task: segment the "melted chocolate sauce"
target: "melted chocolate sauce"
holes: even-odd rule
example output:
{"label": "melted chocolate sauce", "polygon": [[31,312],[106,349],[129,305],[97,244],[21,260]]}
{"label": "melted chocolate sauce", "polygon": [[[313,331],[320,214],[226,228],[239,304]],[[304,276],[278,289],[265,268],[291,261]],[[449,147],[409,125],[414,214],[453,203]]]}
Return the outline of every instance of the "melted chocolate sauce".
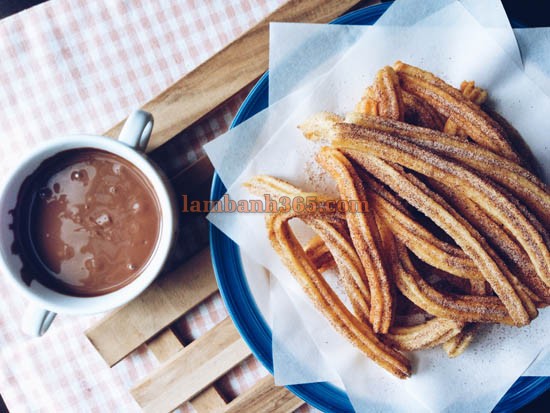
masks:
{"label": "melted chocolate sauce", "polygon": [[143,271],[154,251],[159,233],[161,215],[158,201],[148,180],[138,169],[126,160],[108,152],[90,148],[64,151],[44,161],[24,182],[19,193],[12,226],[15,237],[13,252],[21,257],[24,264],[20,274],[27,285],[34,279],[61,293],[78,296],[93,296],[102,295],[119,289],[131,282]]}

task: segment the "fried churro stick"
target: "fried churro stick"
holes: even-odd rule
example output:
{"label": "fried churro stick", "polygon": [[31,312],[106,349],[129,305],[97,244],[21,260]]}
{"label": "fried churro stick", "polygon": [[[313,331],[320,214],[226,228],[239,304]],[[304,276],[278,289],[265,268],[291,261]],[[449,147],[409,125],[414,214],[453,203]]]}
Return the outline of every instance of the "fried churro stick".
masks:
{"label": "fried churro stick", "polygon": [[410,376],[411,370],[410,363],[405,356],[380,341],[369,325],[361,322],[354,316],[349,311],[330,287],[308,258],[299,242],[295,237],[288,223],[289,216],[282,214],[268,214],[266,221],[270,241],[289,270],[319,311],[323,314],[336,330],[361,351],[375,362],[399,378],[405,378]]}
{"label": "fried churro stick", "polygon": [[374,84],[374,88],[376,99],[378,102],[378,115],[385,118],[403,121],[405,112],[403,100],[401,94],[401,88],[399,84],[399,80],[397,75],[392,67],[386,66],[377,72]]}
{"label": "fried churro stick", "polygon": [[405,110],[398,77],[392,67],[387,66],[377,72],[373,85],[368,87],[360,101],[356,106],[355,110],[366,115],[379,116],[397,120],[404,120]]}
{"label": "fried churro stick", "polygon": [[403,295],[423,310],[437,317],[465,322],[493,322],[513,324],[507,310],[497,297],[474,296],[450,294],[445,294],[438,291],[425,281],[418,273],[411,261],[405,246],[396,240],[390,230],[386,227],[381,229],[381,233],[385,250],[389,256],[396,284]]}
{"label": "fried churro stick", "polygon": [[352,150],[346,150],[346,152],[364,168],[381,180],[387,183],[391,188],[412,205],[430,218],[440,227],[447,232],[472,259],[508,310],[509,314],[517,325],[524,325],[529,323],[533,311],[532,304],[522,295],[522,291],[517,291],[507,277],[509,273],[503,263],[476,230],[463,218],[438,196],[409,175],[403,173],[382,160],[363,152]]}
{"label": "fried churro stick", "polygon": [[480,328],[479,324],[472,323],[468,323],[464,327],[461,332],[453,337],[443,344],[443,348],[447,354],[449,358],[454,358],[462,354],[465,350],[470,344],[473,340],[476,334]]}
{"label": "fried churro stick", "polygon": [[407,124],[377,117],[364,116],[356,113],[346,115],[346,121],[370,129],[390,134],[397,137],[404,138],[415,144],[461,162],[488,176],[511,192],[530,208],[535,214],[546,226],[550,226],[550,189],[538,177],[526,169],[515,163],[508,160],[489,150],[485,149],[474,143],[462,142],[451,136],[431,130],[414,126]]}
{"label": "fried churro stick", "polygon": [[488,95],[487,91],[479,87],[475,87],[475,81],[463,81],[460,86],[460,90],[464,96],[475,104],[479,106],[483,105],[487,101]]}
{"label": "fried churro stick", "polygon": [[481,296],[488,295],[492,292],[490,287],[485,280],[471,280],[469,281],[470,287],[470,294],[472,295],[476,295]]}
{"label": "fried churro stick", "polygon": [[[466,328],[463,332],[447,342],[445,349],[450,357],[455,357],[462,353],[474,337],[476,328]],[[474,82],[463,82],[461,86],[461,90],[464,96],[479,106],[487,100],[487,91],[476,87]],[[485,281],[474,280],[470,280],[470,284],[471,294],[480,295],[487,295],[491,290]],[[463,138],[468,135],[454,123],[452,119],[448,119],[443,129],[445,133]],[[527,284],[531,287],[540,287],[534,291],[541,297],[541,290],[546,293],[547,289],[537,276],[533,277],[528,270],[528,281],[532,281]],[[515,258],[525,259],[525,256],[518,255],[516,250]],[[435,129],[439,129],[427,121],[428,127]],[[532,270],[532,266],[527,265],[527,269]],[[345,119],[354,123],[352,119]],[[408,245],[419,245],[414,243]]]}
{"label": "fried churro stick", "polygon": [[[461,330],[461,332],[443,344],[443,348],[446,352],[449,358],[453,358],[458,356],[463,353],[473,340],[478,330],[479,323],[467,323]],[[489,284],[485,281],[477,281],[470,280],[470,294],[483,296],[490,295],[492,291]]]}
{"label": "fried churro stick", "polygon": [[[488,95],[485,90],[475,86],[475,81],[463,81],[461,85],[460,89],[464,97],[468,99],[480,107],[487,99]],[[462,137],[466,137],[467,133],[456,124],[450,117],[446,122],[443,131],[448,134]]]}
{"label": "fried churro stick", "polygon": [[[400,240],[420,258],[428,264],[457,276],[474,280],[480,280],[484,279],[473,262],[461,249],[440,240],[436,237],[410,216],[397,198],[391,194],[380,183],[363,173],[362,178],[372,190],[367,193],[368,199],[377,213],[383,218]],[[383,122],[381,118],[375,118],[355,113],[351,113],[346,116],[346,122],[361,124],[371,119],[379,119]],[[400,124],[402,122],[394,122]]]}
{"label": "fried churro stick", "polygon": [[316,234],[308,243],[305,248],[306,253],[317,269],[321,273],[326,271],[335,267],[336,264],[333,257],[328,248],[322,239]]}
{"label": "fried churro stick", "polygon": [[[391,325],[393,314],[393,301],[389,277],[380,253],[380,243],[378,231],[374,218],[373,212],[359,213],[350,210],[345,214],[353,243],[367,276],[371,299],[370,318],[374,331],[378,333],[386,333]],[[340,151],[326,147],[320,150],[317,156],[317,161],[333,178],[336,182],[339,189],[341,200],[348,201],[366,200],[366,196],[360,179],[352,165]]]}
{"label": "fried churro stick", "polygon": [[343,118],[331,112],[319,112],[309,117],[301,124],[298,127],[304,136],[308,139],[315,141],[322,141],[327,139],[327,134],[329,134],[335,124],[342,122]]}
{"label": "fried churro stick", "polygon": [[[243,184],[252,194],[259,196],[263,196],[267,194],[271,195],[277,201],[282,195],[290,198],[295,197],[301,197],[304,199],[309,198],[315,200],[319,203],[325,202],[332,199],[324,195],[313,192],[306,192],[287,182],[281,179],[266,175],[256,175],[254,178]],[[340,119],[338,116],[332,119]],[[330,118],[329,114],[326,115]]]}
{"label": "fried churro stick", "polygon": [[462,93],[434,75],[416,67],[408,65],[402,62],[396,62],[394,68],[398,75],[403,89],[423,99],[441,114],[451,119],[463,129],[470,138],[482,146],[502,154],[506,158],[518,163],[522,160],[514,151],[502,127],[484,112],[475,104],[461,94]]}
{"label": "fried churro stick", "polygon": [[[440,131],[444,129],[444,120],[435,110],[422,99],[403,90],[401,91],[405,113],[405,121],[408,123],[419,126]],[[372,114],[365,112],[361,112],[367,115],[372,115]]]}
{"label": "fried churro stick", "polygon": [[[368,153],[399,164],[450,186],[461,187],[464,194],[475,202],[497,222],[501,224],[514,235],[528,255],[536,270],[537,274],[546,285],[550,285],[550,253],[545,243],[548,238],[545,228],[524,210],[516,200],[504,193],[491,182],[459,164],[409,142],[401,137],[365,128],[354,124],[323,122],[317,124],[309,122],[308,128],[317,128],[314,133],[306,131],[307,135],[325,138],[331,140],[334,146],[344,148],[348,154],[350,149],[357,153]],[[489,267],[496,271],[494,259],[486,262],[483,260],[477,261],[478,266],[495,291],[499,295],[493,283],[497,278],[487,279]],[[485,240],[469,223],[462,219],[472,231],[468,231],[486,244]],[[467,248],[459,243],[463,250],[474,260],[473,254],[480,258],[471,247]],[[476,249],[481,252],[485,249],[480,247],[478,240]],[[492,249],[488,249],[490,256],[496,255]],[[385,179],[378,178],[387,184]],[[502,272],[492,272],[495,275]]]}
{"label": "fried churro stick", "polygon": [[[287,217],[299,217],[315,231],[333,259],[338,269],[338,276],[351,303],[355,314],[364,322],[369,321],[370,293],[368,283],[362,264],[350,240],[344,214],[337,213],[327,214],[315,214],[299,213],[294,211],[293,216],[291,212]],[[276,200],[283,196],[295,197],[306,195],[300,189],[282,180],[269,176],[261,175],[255,177],[246,183],[247,188],[256,195],[271,194]],[[318,194],[311,194],[316,199],[324,198]]]}
{"label": "fried churro stick", "polygon": [[349,298],[355,314],[362,322],[369,323],[370,305],[370,294],[368,286],[365,282],[366,279],[362,265],[352,245],[348,234],[343,235],[335,225],[329,225],[324,221],[304,214],[301,219],[307,224],[319,235],[326,245],[335,261],[338,270],[339,278]]}
{"label": "fried churro stick", "polygon": [[[396,139],[389,135],[369,130],[353,124],[320,122],[322,123],[308,122],[307,127],[317,129],[304,131],[306,135],[331,140],[334,145],[344,148],[344,152],[357,162],[367,171],[386,184],[400,196],[431,219],[440,227],[447,232],[476,264],[488,282],[507,308],[511,317],[517,325],[529,324],[534,304],[524,297],[521,291],[517,291],[506,276],[506,267],[477,231],[442,199],[408,174],[404,174],[401,168],[396,168],[379,158],[368,153],[373,152],[378,155],[432,177],[446,180],[453,184],[463,185],[464,190],[471,186],[471,192],[481,192],[482,199],[488,199],[488,204],[497,209],[512,207],[511,211],[517,210],[511,203],[503,201],[498,202],[497,196],[489,197],[477,189],[490,185],[474,174],[457,165],[449,165],[450,162],[406,142],[400,142],[397,147],[391,144]],[[531,247],[535,259],[541,247],[539,241],[534,242],[529,239],[525,246]],[[507,224],[515,230],[520,220],[508,219]],[[522,227],[523,235],[536,236],[532,229],[527,233]],[[504,211],[505,218],[510,218],[508,209]],[[404,151],[409,146],[413,146],[412,151]],[[437,171],[448,172],[444,174],[436,174]],[[473,186],[470,179],[479,184]],[[521,224],[528,226],[524,219]],[[459,179],[453,179],[457,174]]]}
{"label": "fried churro stick", "polygon": [[499,254],[507,261],[513,274],[516,274],[520,281],[526,285],[536,296],[538,300],[544,303],[550,303],[550,288],[538,277],[534,268],[525,252],[509,234],[489,216],[476,204],[469,199],[462,196],[451,188],[437,181],[430,180],[428,184],[441,195],[460,213],[473,224],[476,228],[492,245]]}
{"label": "fried churro stick", "polygon": [[421,324],[413,326],[400,326],[392,327],[389,333],[383,336],[382,340],[387,343],[402,351],[411,351],[431,348],[447,342],[460,333],[464,323],[457,321],[436,317]]}
{"label": "fried churro stick", "polygon": [[392,194],[378,182],[370,176],[360,171],[360,175],[369,190],[367,192],[367,198],[378,216],[387,224],[396,237],[402,242],[419,258],[432,266],[448,272],[459,277],[474,280],[485,280],[475,264],[460,248],[441,240],[435,236],[427,229],[414,219],[404,207],[399,199]]}
{"label": "fried churro stick", "polygon": [[405,247],[398,245],[399,255],[399,266],[394,268],[397,286],[403,295],[430,314],[440,317],[469,322],[514,324],[502,302],[497,297],[468,295],[444,294],[429,285],[418,273],[412,264]]}
{"label": "fried churro stick", "polygon": [[[402,209],[397,207],[374,191],[367,191],[367,198],[376,213],[391,229],[397,239],[402,242],[421,260],[434,267],[466,280],[479,281],[484,281],[483,276],[470,258],[459,248],[437,238]],[[320,238],[316,237],[306,247],[306,251],[321,273],[335,265],[332,256]],[[372,181],[367,181],[362,177],[369,189],[373,189]]]}
{"label": "fried churro stick", "polygon": [[[381,198],[374,198],[372,203],[376,212],[392,230],[398,239],[402,242],[420,259],[428,264],[462,278],[470,280],[485,280],[477,267],[469,257],[461,250],[452,245],[440,240],[432,235],[424,234],[425,228],[419,225],[412,219],[403,223],[399,221],[399,217],[392,214],[390,208],[380,208],[378,204]],[[415,225],[413,229],[405,227],[409,224]],[[411,232],[419,229],[421,232]]]}
{"label": "fried churro stick", "polygon": [[[548,237],[545,227],[520,206],[516,200],[505,194],[492,182],[457,163],[399,137],[364,128],[353,124],[338,123],[333,125],[331,130],[327,131],[327,136],[332,137],[333,145],[337,147],[363,151],[396,163],[451,186],[461,187],[464,194],[475,202],[496,221],[504,226],[509,232],[514,234],[520,244],[527,253],[536,270],[538,275],[550,287],[550,252],[545,244]],[[468,255],[467,250],[463,248]]]}
{"label": "fried churro stick", "polygon": [[[377,157],[370,157],[365,153],[346,150],[355,159],[365,168],[371,172],[376,171],[387,179],[391,176],[397,188],[401,190],[400,195],[407,199],[410,203],[429,217],[439,226],[447,232],[476,264],[495,292],[507,308],[510,315],[519,326],[536,316],[537,312],[530,296],[522,284],[518,282],[501,259],[474,227],[438,195],[429,189],[415,177],[392,167]],[[398,171],[397,176],[393,171]]]}
{"label": "fried churro stick", "polygon": [[[381,215],[396,232],[401,241],[405,242],[417,255],[428,263],[460,277],[478,279],[482,277],[476,265],[464,254],[462,250],[439,240],[406,213],[406,211],[395,197],[390,196],[389,192],[382,190],[380,185],[375,185],[369,200]],[[323,132],[331,128],[334,123],[343,120],[338,116],[328,112],[321,112],[307,119],[300,127],[306,137],[315,140],[323,138]],[[370,184],[374,185],[371,180]]]}
{"label": "fried churro stick", "polygon": [[367,115],[377,116],[379,112],[378,109],[378,103],[375,94],[374,88],[371,86],[366,89],[364,94],[360,101],[356,104],[355,110],[360,113]]}

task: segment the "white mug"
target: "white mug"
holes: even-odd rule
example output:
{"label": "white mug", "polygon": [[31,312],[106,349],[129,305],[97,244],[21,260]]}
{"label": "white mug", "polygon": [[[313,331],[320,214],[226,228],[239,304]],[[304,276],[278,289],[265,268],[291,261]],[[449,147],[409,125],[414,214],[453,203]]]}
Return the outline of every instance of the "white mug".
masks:
{"label": "white mug", "polygon": [[[153,125],[153,118],[151,114],[138,109],[130,115],[124,125],[117,140],[103,136],[81,135],[68,136],[51,140],[32,151],[8,177],[0,193],[0,276],[7,277],[12,288],[20,292],[31,304],[23,317],[22,328],[27,334],[38,336],[44,334],[57,314],[91,314],[106,311],[125,304],[137,296],[147,288],[161,271],[170,252],[176,236],[178,215],[175,200],[169,184],[163,173],[144,154],[150,137]],[[138,277],[122,288],[103,295],[84,297],[63,294],[47,287],[35,279],[28,286],[23,280],[20,273],[22,266],[20,257],[12,253],[11,248],[15,237],[9,226],[12,222],[10,211],[15,207],[19,190],[25,178],[32,174],[43,161],[63,151],[79,148],[94,148],[109,152],[123,158],[140,170],[149,181],[159,202],[161,220],[159,233],[154,251],[147,265]]]}

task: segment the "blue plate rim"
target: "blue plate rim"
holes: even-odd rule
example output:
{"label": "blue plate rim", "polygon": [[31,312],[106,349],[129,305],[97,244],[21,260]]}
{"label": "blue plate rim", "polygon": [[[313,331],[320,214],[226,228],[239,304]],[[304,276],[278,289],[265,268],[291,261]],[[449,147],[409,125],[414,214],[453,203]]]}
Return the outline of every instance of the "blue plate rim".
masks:
{"label": "blue plate rim", "polygon": [[[273,374],[273,365],[271,345],[271,330],[261,314],[250,292],[248,284],[244,275],[238,246],[210,223],[210,244],[213,267],[221,295],[229,314],[241,335],[253,353],[270,373]],[[305,384],[286,386],[293,393],[317,409],[328,412],[354,412],[353,408],[345,392],[328,383],[310,383]],[[503,397],[493,412],[511,412],[529,403],[550,388],[550,377],[520,377]],[[235,127],[267,106],[268,71],[260,78],[249,93],[239,109],[230,127]],[[329,24],[352,24],[369,25],[374,23],[387,9],[392,3],[388,2],[359,9],[346,14],[334,20]],[[218,200],[225,192],[225,187],[216,173],[212,182],[211,199]],[[512,26],[517,27],[524,27],[522,24],[512,19]],[[239,288],[235,290],[235,282]]]}

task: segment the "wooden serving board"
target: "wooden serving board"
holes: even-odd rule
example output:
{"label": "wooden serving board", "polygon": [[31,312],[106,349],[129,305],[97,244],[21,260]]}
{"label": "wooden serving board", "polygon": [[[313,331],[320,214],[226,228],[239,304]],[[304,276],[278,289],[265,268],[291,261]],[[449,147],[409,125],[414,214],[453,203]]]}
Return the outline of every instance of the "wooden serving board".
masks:
{"label": "wooden serving board", "polygon": [[[143,344],[147,345],[159,361],[159,366],[129,390],[144,411],[159,413],[170,412],[189,400],[197,412],[292,412],[304,403],[283,387],[276,387],[271,376],[264,378],[250,389],[233,400],[225,400],[216,387],[215,382],[252,354],[228,317],[200,338],[185,347],[175,333],[174,325],[182,317],[217,291],[206,238],[204,242],[192,246],[193,256],[181,257],[179,265],[162,275],[142,294],[133,301],[109,314],[86,332],[88,338],[110,367],[115,365]],[[149,150],[155,149],[196,122],[260,76],[268,68],[268,24],[272,21],[328,22],[361,2],[355,0],[290,0],[217,54],[186,75],[171,87],[143,107],[154,115],[155,125]],[[172,178],[177,193],[193,193],[208,185],[213,169],[207,158],[202,158]],[[123,121],[105,134],[112,137],[117,136]],[[204,216],[192,216],[181,220],[205,220]]]}

